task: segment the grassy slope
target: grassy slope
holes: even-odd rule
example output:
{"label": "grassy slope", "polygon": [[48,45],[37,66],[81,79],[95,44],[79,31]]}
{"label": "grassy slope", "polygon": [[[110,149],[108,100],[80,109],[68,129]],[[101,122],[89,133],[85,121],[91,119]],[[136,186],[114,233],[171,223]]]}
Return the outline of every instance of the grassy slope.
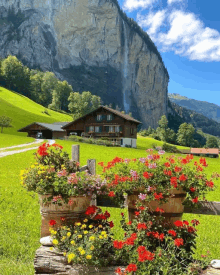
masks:
{"label": "grassy slope", "polygon": [[36,140],[33,138],[19,136],[13,135],[3,134],[5,133],[1,134],[0,135],[0,148],[3,148],[12,146],[21,144],[34,142]]}
{"label": "grassy slope", "polygon": [[[39,246],[40,230],[40,224],[41,220],[37,195],[26,192],[20,184],[19,175],[21,170],[29,166],[35,162],[32,151],[10,156],[0,159],[0,191],[1,195],[0,206],[0,275],[28,275],[34,274],[33,263],[34,255],[36,250]],[[158,141],[146,138],[140,138],[138,141],[138,149],[124,148],[114,148],[80,143],[80,157],[82,165],[85,164],[87,159],[96,159],[98,164],[100,160],[106,162],[117,156],[121,157],[136,158],[146,156],[145,150],[152,147],[152,142],[158,145]],[[220,223],[219,217],[199,215],[184,214],[184,219],[190,220],[196,218],[200,220],[201,224],[198,228],[198,238],[196,254],[197,259],[201,254],[205,254],[207,250],[210,250],[212,259],[220,258],[220,252],[218,248],[220,245],[219,229]],[[115,236],[118,238],[123,238],[123,232],[120,227],[120,215],[121,209],[109,208],[112,219],[116,225],[114,229]],[[220,159],[208,159],[208,163],[207,174],[210,175],[213,171],[217,171],[216,167],[220,165]],[[217,187],[215,191],[210,193],[207,197],[208,200],[220,201],[220,184],[216,182]],[[64,150],[71,154],[71,146],[76,143],[68,141],[61,141],[57,141],[64,146]],[[97,173],[101,172],[100,166],[97,166]],[[200,157],[195,157],[196,161]]]}
{"label": "grassy slope", "polygon": [[25,126],[34,122],[40,122],[51,123],[61,121],[71,121],[72,117],[68,115],[57,112],[47,109],[49,114],[49,115],[42,113],[46,108],[34,102],[26,97],[10,91],[0,86],[0,116],[5,115],[12,118],[12,122],[13,128],[4,129],[4,133],[17,135],[26,136],[26,133],[20,133],[16,131]]}

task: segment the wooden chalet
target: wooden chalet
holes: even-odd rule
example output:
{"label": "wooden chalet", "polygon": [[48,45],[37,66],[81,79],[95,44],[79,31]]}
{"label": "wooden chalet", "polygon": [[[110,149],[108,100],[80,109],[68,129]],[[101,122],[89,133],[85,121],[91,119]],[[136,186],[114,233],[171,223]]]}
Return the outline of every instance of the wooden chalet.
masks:
{"label": "wooden chalet", "polygon": [[79,118],[74,121],[69,123],[62,127],[67,132],[67,136],[72,134],[76,134],[79,136],[89,137],[96,138],[106,138],[110,140],[114,141],[124,147],[129,146],[127,147],[132,147],[136,148],[137,132],[137,127],[141,122],[129,116],[111,108],[103,106],[101,106],[93,111]]}
{"label": "wooden chalet", "polygon": [[69,122],[57,122],[52,124],[35,122],[25,127],[18,130],[18,132],[26,132],[28,133],[28,137],[31,137],[36,138],[38,133],[42,133],[42,138],[49,139],[62,139],[66,136],[66,132],[64,129],[60,128]]}
{"label": "wooden chalet", "polygon": [[212,157],[216,158],[219,157],[219,149],[217,148],[207,148],[209,149],[203,148],[191,148],[189,149],[180,149],[181,153],[186,154],[192,154],[196,156],[201,156]]}

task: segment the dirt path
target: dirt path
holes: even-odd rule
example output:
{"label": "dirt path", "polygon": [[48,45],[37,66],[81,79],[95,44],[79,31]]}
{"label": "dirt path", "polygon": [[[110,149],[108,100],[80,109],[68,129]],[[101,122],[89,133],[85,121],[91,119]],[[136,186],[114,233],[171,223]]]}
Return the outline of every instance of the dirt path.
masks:
{"label": "dirt path", "polygon": [[[31,150],[35,150],[39,147],[37,146],[33,146],[35,147],[21,149],[19,150],[3,151],[1,152],[0,150],[0,158],[3,157],[19,153],[25,152]],[[28,144],[23,144],[21,145],[4,148],[4,150],[7,149],[15,148],[19,147],[23,147],[28,145],[32,145],[30,143]],[[33,145],[39,143],[40,143],[44,140],[40,139],[42,140],[37,140],[37,141],[32,143]],[[48,142],[51,146],[54,142],[55,144],[55,140],[49,140]]]}
{"label": "dirt path", "polygon": [[24,147],[25,146],[34,145],[42,142],[44,140],[40,139],[36,139],[36,141],[30,143],[22,144],[14,146],[8,147],[0,148],[0,151],[11,149],[16,148]]}

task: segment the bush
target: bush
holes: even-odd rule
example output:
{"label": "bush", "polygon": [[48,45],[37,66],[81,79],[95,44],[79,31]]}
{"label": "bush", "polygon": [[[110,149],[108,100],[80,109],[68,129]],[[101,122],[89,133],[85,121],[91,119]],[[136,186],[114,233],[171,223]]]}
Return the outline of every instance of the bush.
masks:
{"label": "bush", "polygon": [[162,147],[162,151],[163,150],[167,152],[174,153],[181,153],[177,148],[176,146],[173,146],[166,143],[163,143]]}
{"label": "bush", "polygon": [[115,144],[115,142],[108,140],[89,138],[81,137],[73,135],[74,136],[69,136],[68,139],[69,140],[80,142],[82,142],[92,144],[107,146],[115,147],[119,147],[120,145]]}

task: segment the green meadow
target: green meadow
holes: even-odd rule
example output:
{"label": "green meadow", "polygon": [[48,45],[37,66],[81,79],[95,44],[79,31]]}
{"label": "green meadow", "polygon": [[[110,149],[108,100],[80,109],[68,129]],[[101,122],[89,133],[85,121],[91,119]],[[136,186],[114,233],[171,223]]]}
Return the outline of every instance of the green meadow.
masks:
{"label": "green meadow", "polygon": [[[8,90],[0,86],[0,116],[4,115],[10,117],[12,120],[12,126],[14,127],[8,128],[4,128],[4,133],[16,135],[27,136],[27,133],[21,133],[17,132],[17,130],[30,124],[34,122],[38,122],[51,123],[61,121],[71,121],[72,117],[69,115],[53,111],[42,106],[38,104],[26,97],[17,93]],[[46,109],[47,113],[44,113]]]}
{"label": "green meadow", "polygon": [[33,142],[36,140],[33,138],[20,136],[5,134],[0,134],[0,148],[3,148],[17,145],[29,143]]}
{"label": "green meadow", "polygon": [[[28,167],[35,162],[33,154],[36,151],[28,151],[28,152],[0,158],[0,247],[0,275],[28,275],[34,274],[33,262],[36,249],[39,247],[41,217],[40,216],[40,209],[37,195],[26,191],[20,184],[20,171]],[[96,159],[97,163],[102,161],[106,162],[111,160],[116,156],[126,158],[137,158],[146,156],[145,150],[152,147],[152,143],[160,146],[161,142],[148,138],[138,137],[138,149],[127,148],[109,147],[80,143],[76,143],[69,141],[56,141],[63,146],[65,151],[71,154],[71,147],[75,144],[80,144],[80,159],[81,165],[86,164],[87,159]],[[206,254],[208,249],[210,252],[210,259],[220,258],[220,234],[219,230],[220,226],[220,220],[218,216],[210,216],[190,214],[184,214],[183,218],[190,221],[193,219],[199,219],[201,224],[198,227],[198,232],[197,247],[195,257],[201,260],[201,254]],[[120,226],[120,212],[126,213],[126,209],[106,208],[102,208],[107,210],[111,213],[111,217],[115,225],[113,229],[116,238],[123,238],[123,232]],[[206,170],[208,175],[211,175],[213,171],[217,171],[220,164],[220,159],[206,158],[209,165]],[[207,200],[220,201],[220,182],[216,181],[216,189],[208,194]],[[101,173],[101,167],[97,166],[97,173]],[[194,157],[197,162],[200,157]],[[171,155],[167,152],[165,156]]]}

